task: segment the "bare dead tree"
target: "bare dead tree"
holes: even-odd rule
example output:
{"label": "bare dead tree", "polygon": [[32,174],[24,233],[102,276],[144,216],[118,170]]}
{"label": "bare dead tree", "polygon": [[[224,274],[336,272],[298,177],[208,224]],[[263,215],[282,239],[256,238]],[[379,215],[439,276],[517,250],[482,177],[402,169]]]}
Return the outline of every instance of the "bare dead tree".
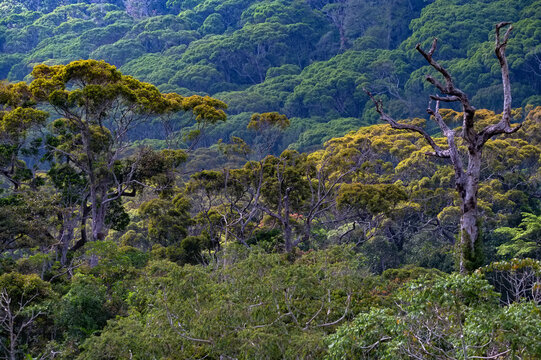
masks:
{"label": "bare dead tree", "polygon": [[0,327],[7,335],[9,339],[9,347],[1,343],[0,344],[7,354],[7,359],[12,360],[16,360],[18,357],[18,343],[26,328],[32,325],[35,321],[43,313],[40,311],[28,310],[32,301],[39,295],[36,294],[28,298],[28,299],[21,297],[20,301],[16,303],[10,296],[5,288],[0,290]]}
{"label": "bare dead tree", "polygon": [[504,305],[509,305],[515,302],[526,301],[532,301],[537,304],[541,304],[541,262],[531,259],[515,259],[493,263],[478,270],[495,288],[501,294],[500,302]]}
{"label": "bare dead tree", "polygon": [[[457,248],[458,265],[460,273],[467,273],[475,263],[476,257],[476,249],[479,243],[479,214],[477,204],[477,197],[483,147],[488,140],[497,135],[515,133],[521,125],[511,126],[511,90],[509,76],[509,70],[505,52],[512,26],[510,22],[502,22],[496,25],[495,33],[495,52],[501,68],[504,98],[503,110],[501,119],[498,123],[487,126],[478,132],[474,127],[476,108],[471,104],[467,95],[455,85],[450,73],[432,57],[438,44],[435,38],[429,51],[425,53],[420,44],[416,44],[416,50],[424,57],[431,67],[438,71],[444,77],[444,84],[429,74],[425,79],[437,88],[442,95],[431,95],[430,99],[436,102],[434,110],[429,104],[427,111],[436,122],[447,141],[447,148],[443,150],[423,128],[408,123],[400,123],[384,112],[381,100],[376,100],[370,92],[366,91],[372,100],[382,120],[386,121],[393,129],[399,129],[419,133],[434,150],[426,154],[434,157],[449,159],[454,168],[455,174],[455,185],[462,201],[461,207],[460,236]],[[462,106],[463,116],[461,131],[449,128],[439,111],[440,102],[457,102]],[[463,164],[463,158],[459,151],[456,140],[457,136],[461,137],[467,149],[466,159],[467,163]],[[500,34],[501,29],[507,27],[506,31],[502,38]]]}

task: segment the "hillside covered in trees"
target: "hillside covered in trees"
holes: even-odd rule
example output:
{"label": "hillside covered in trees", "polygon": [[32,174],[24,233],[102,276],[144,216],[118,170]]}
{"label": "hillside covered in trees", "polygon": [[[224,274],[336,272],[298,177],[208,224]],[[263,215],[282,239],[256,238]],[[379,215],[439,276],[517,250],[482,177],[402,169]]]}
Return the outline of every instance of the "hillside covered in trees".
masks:
{"label": "hillside covered in trees", "polygon": [[85,1],[77,0],[0,1],[0,87],[0,356],[10,359],[541,359],[541,2],[533,0],[380,0],[138,0]]}
{"label": "hillside covered in trees", "polygon": [[[362,125],[374,124],[378,117],[362,88],[368,84],[387,98],[392,114],[400,118],[423,115],[429,91],[423,80],[428,67],[413,49],[417,41],[427,45],[434,36],[441,39],[439,56],[479,108],[501,110],[502,102],[499,70],[492,60],[492,28],[499,21],[512,21],[515,25],[514,39],[508,50],[513,86],[515,106],[540,105],[541,86],[539,64],[539,2],[528,0],[507,1],[432,1],[420,0],[398,1],[341,0],[337,1],[299,0],[254,1],[248,0],[214,1],[149,0],[139,1],[86,1],[78,0],[22,1],[3,1],[0,10],[0,77],[16,82],[25,79],[36,64],[65,64],[71,61],[91,58],[105,61],[116,66],[122,73],[156,85],[162,91],[183,94],[207,94],[228,103],[229,121],[209,131],[202,144],[206,146],[231,136],[249,137],[245,126],[252,113],[277,111],[291,118],[291,127],[276,143],[273,149],[276,155],[288,147],[302,151],[317,148],[332,137],[340,136]],[[139,134],[139,138],[163,139],[159,128]]]}

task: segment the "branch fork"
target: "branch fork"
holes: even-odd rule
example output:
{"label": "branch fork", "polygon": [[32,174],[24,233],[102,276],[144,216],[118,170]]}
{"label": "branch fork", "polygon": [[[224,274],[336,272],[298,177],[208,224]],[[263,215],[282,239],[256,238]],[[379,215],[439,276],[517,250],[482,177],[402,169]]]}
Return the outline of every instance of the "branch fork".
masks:
{"label": "branch fork", "polygon": [[[509,69],[505,53],[512,27],[510,22],[500,22],[495,29],[495,53],[501,68],[503,91],[504,95],[502,116],[498,123],[484,127],[481,131],[477,132],[474,126],[476,108],[471,104],[467,94],[456,86],[449,72],[433,58],[438,41],[435,37],[430,48],[426,53],[418,43],[415,48],[426,60],[430,66],[438,72],[444,79],[443,83],[430,75],[426,75],[426,80],[438,89],[441,95],[430,95],[430,101],[437,101],[434,110],[429,102],[427,113],[433,117],[447,141],[448,149],[443,150],[424,129],[410,124],[401,124],[383,111],[382,101],[376,99],[366,88],[365,91],[372,101],[382,120],[386,122],[394,129],[400,129],[421,134],[434,151],[427,155],[450,159],[455,171],[455,185],[462,201],[462,213],[460,225],[460,246],[458,250],[459,269],[461,273],[467,273],[469,267],[475,263],[475,244],[479,236],[478,219],[477,195],[482,161],[482,149],[485,143],[493,137],[502,134],[512,134],[521,128],[520,124],[511,126],[511,89],[509,75]],[[467,163],[465,167],[455,139],[457,131],[449,128],[439,111],[440,102],[458,102],[462,105],[463,119],[461,136],[467,148]],[[500,31],[507,27],[503,37]]]}

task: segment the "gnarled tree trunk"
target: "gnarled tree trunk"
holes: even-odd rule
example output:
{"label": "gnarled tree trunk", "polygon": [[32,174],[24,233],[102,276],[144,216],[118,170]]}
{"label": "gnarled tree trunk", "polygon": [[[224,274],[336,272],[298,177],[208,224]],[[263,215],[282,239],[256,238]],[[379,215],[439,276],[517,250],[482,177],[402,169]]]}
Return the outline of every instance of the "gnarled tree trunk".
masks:
{"label": "gnarled tree trunk", "polygon": [[[437,101],[434,111],[429,105],[427,111],[435,120],[447,140],[448,148],[443,150],[424,129],[410,124],[399,123],[383,111],[381,101],[375,99],[368,90],[367,93],[376,105],[376,109],[383,120],[390,124],[392,128],[416,132],[422,135],[434,151],[426,155],[449,159],[454,168],[456,188],[461,199],[461,215],[459,240],[456,248],[458,270],[462,273],[466,273],[474,269],[478,264],[480,255],[478,250],[480,246],[479,214],[477,204],[477,196],[483,146],[491,137],[502,134],[510,134],[518,130],[520,125],[511,128],[511,92],[508,66],[505,54],[505,50],[512,27],[509,22],[503,22],[496,25],[496,37],[495,52],[501,67],[504,102],[502,117],[497,124],[487,126],[479,132],[474,129],[476,109],[471,105],[467,95],[463,91],[456,87],[449,72],[432,58],[438,44],[435,38],[430,49],[427,53],[417,44],[416,48],[433,68],[439,72],[445,80],[443,84],[430,75],[426,75],[426,80],[436,87],[442,95],[431,95],[429,99]],[[457,135],[458,130],[450,129],[444,121],[439,111],[440,102],[458,102],[462,105],[463,114],[462,131]],[[455,139],[456,135],[461,136],[468,150],[467,158],[468,162],[465,169]],[[500,29],[509,25],[501,40]]]}
{"label": "gnarled tree trunk", "polygon": [[[464,179],[455,183],[460,196],[461,202],[460,239],[457,249],[458,263],[459,270],[464,273],[469,268],[474,266],[479,261],[479,255],[476,250],[476,245],[478,248],[479,230],[479,223],[477,201],[478,186],[480,174],[482,152],[480,148],[479,151],[468,152],[468,167]],[[468,262],[474,262],[470,265]]]}

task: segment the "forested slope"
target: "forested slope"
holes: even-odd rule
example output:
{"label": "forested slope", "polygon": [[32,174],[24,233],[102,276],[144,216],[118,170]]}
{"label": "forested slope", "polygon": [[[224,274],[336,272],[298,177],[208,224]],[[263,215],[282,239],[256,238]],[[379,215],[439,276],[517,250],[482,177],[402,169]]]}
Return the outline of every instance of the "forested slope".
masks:
{"label": "forested slope", "polygon": [[[515,24],[515,34],[509,50],[515,105],[538,104],[541,87],[539,60],[540,3],[536,1],[391,1],[343,0],[334,2],[277,0],[273,1],[148,1],[125,1],[92,3],[63,1],[3,2],[0,50],[0,77],[11,81],[23,79],[37,63],[57,64],[87,58],[102,59],[118,67],[124,73],[155,84],[162,90],[186,94],[197,92],[211,95],[229,103],[230,124],[219,127],[209,134],[208,145],[221,138],[241,135],[252,112],[278,111],[292,118],[292,127],[274,150],[279,151],[289,146],[301,150],[320,146],[323,141],[378,119],[361,87],[368,85],[388,97],[392,113],[400,118],[424,114],[426,90],[422,78],[428,70],[414,52],[416,42],[427,43],[433,36],[441,39],[440,57],[453,73],[459,83],[470,95],[478,108],[501,109],[498,69],[493,66],[491,30],[504,17]],[[160,138],[156,130],[145,137]]]}
{"label": "forested slope", "polygon": [[[541,358],[541,168],[540,39],[541,1],[487,1],[247,0],[7,1],[0,2],[0,73],[7,80],[0,82],[0,357],[11,359],[536,359]],[[469,210],[474,225],[465,231],[464,220]]]}

